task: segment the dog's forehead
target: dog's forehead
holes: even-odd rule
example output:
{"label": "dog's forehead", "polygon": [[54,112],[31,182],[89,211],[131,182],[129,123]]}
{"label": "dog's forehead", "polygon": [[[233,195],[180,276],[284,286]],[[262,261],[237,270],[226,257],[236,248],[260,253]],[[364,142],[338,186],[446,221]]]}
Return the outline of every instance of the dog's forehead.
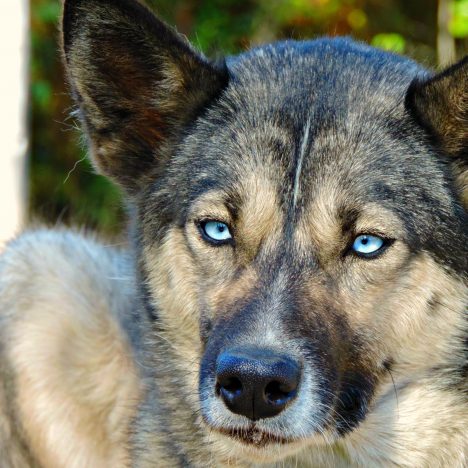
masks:
{"label": "dog's forehead", "polygon": [[258,117],[264,113],[268,115],[276,111],[283,112],[297,124],[312,114],[332,112],[337,117],[345,117],[351,113],[364,111],[368,114],[392,109],[399,104],[403,104],[405,93],[413,78],[427,74],[419,65],[406,58],[380,51],[369,46],[342,38],[298,42],[294,41],[286,41],[258,48],[236,57],[227,59],[227,64],[231,74],[230,98],[238,105],[249,109],[249,113]]}
{"label": "dog's forehead", "polygon": [[[321,40],[301,43],[291,41],[263,47],[229,60],[228,65],[231,75],[230,83],[218,102],[201,120],[202,125],[191,140],[204,149],[195,152],[217,172],[248,170],[254,159],[256,164],[272,165],[284,176],[297,175],[297,166],[304,177],[316,173],[319,166],[330,166],[337,158],[342,172],[347,166],[372,165],[373,156],[388,155],[405,141],[400,134],[408,124],[403,102],[405,93],[412,80],[420,71],[416,64],[406,59],[376,51],[366,46],[343,40]],[[282,184],[291,185],[283,179]]]}
{"label": "dog's forehead", "polygon": [[[246,174],[256,173],[260,179],[268,179],[277,187],[284,202],[293,199],[295,206],[306,197],[310,197],[325,184],[339,180],[342,189],[358,192],[364,187],[367,192],[374,187],[381,193],[386,192],[398,172],[402,156],[413,151],[414,142],[404,136],[409,121],[404,108],[404,94],[415,73],[413,63],[391,56],[385,60],[369,60],[367,47],[353,44],[346,54],[347,41],[313,41],[314,47],[298,43],[281,43],[279,47],[269,46],[247,54],[229,64],[232,72],[231,82],[217,104],[200,120],[199,125],[188,140],[188,148],[186,152],[193,181],[199,176],[204,185],[209,178],[217,185],[235,185],[244,180]],[[413,165],[417,173],[419,165],[408,159],[405,169],[410,174]],[[395,76],[390,85],[388,74]],[[386,61],[396,61],[390,66]],[[408,70],[400,62],[406,63]]]}

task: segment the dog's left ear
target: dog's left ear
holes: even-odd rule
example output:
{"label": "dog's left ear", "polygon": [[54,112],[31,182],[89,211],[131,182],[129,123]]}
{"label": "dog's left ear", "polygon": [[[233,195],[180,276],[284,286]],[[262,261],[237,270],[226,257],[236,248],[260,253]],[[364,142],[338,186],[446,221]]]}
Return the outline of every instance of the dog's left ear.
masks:
{"label": "dog's left ear", "polygon": [[443,152],[452,158],[456,182],[461,194],[464,205],[468,210],[468,56],[439,74],[425,80],[415,79],[409,88],[406,98],[406,106],[419,123],[426,129],[437,147]]}

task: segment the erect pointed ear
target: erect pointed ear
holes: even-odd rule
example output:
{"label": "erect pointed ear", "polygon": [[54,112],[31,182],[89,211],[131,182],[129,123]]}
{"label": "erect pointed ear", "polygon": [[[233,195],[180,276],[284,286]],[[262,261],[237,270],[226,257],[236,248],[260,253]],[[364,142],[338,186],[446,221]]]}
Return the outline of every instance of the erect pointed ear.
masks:
{"label": "erect pointed ear", "polygon": [[98,170],[114,179],[131,194],[137,192],[170,155],[171,147],[183,130],[196,116],[227,84],[228,74],[226,68],[215,66],[194,50],[184,38],[158,19],[143,5],[136,0],[65,0],[63,14],[63,48],[66,66],[73,94],[79,106],[80,116],[88,138],[93,161]]}
{"label": "erect pointed ear", "polygon": [[429,133],[440,150],[452,157],[454,174],[465,206],[468,210],[468,56],[443,72],[425,80],[417,79],[413,81],[407,93],[406,102],[407,107],[416,119]]}

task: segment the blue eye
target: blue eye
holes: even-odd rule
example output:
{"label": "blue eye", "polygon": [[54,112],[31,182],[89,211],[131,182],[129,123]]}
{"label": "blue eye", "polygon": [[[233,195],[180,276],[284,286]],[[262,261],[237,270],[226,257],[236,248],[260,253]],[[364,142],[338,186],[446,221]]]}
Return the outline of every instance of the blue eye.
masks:
{"label": "blue eye", "polygon": [[385,240],[377,236],[364,234],[366,235],[360,235],[356,237],[352,246],[352,250],[358,254],[360,254],[363,256],[370,256],[381,250],[385,243]]}
{"label": "blue eye", "polygon": [[225,243],[232,239],[232,236],[228,227],[225,223],[218,221],[205,221],[200,224],[200,227],[206,239],[215,243]]}

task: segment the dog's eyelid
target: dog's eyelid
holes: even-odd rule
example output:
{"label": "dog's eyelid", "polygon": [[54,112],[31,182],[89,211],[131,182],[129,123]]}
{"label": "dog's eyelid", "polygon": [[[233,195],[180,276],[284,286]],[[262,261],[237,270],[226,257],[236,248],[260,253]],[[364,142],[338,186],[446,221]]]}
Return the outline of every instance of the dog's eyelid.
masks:
{"label": "dog's eyelid", "polygon": [[389,225],[384,225],[380,224],[378,227],[369,223],[362,224],[358,223],[354,227],[345,234],[350,238],[348,239],[354,239],[359,236],[373,236],[381,238],[385,240],[404,240],[404,234],[402,230],[391,224]]}
{"label": "dog's eyelid", "polygon": [[378,237],[384,240],[394,240],[394,236],[390,235],[389,234],[377,229],[366,229],[358,231],[357,231],[353,233],[351,237],[354,239],[360,236],[369,236]]}

